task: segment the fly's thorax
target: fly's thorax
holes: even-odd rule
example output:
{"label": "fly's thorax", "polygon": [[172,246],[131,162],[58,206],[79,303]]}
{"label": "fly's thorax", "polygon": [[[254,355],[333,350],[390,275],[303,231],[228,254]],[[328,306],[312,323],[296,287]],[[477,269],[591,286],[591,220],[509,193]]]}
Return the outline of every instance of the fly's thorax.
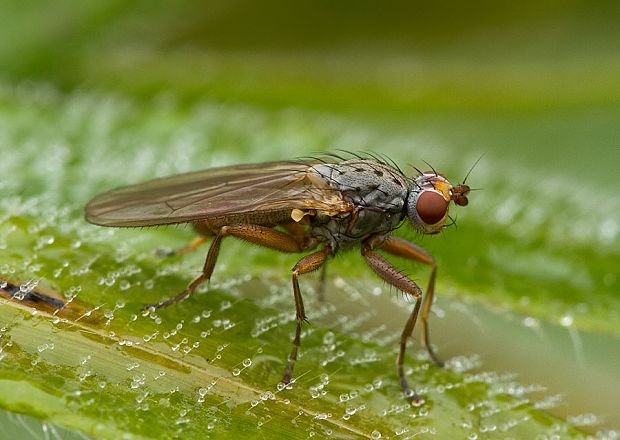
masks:
{"label": "fly's thorax", "polygon": [[380,211],[384,211],[391,214],[403,212],[409,189],[407,178],[397,170],[385,164],[372,160],[357,159],[335,164],[327,163],[313,166],[314,170],[335,190],[341,193],[349,201],[358,207],[365,207]]}
{"label": "fly's thorax", "polygon": [[320,164],[313,167],[315,172],[347,201],[351,203],[353,207],[349,212],[337,214],[321,221],[318,216],[312,220],[311,233],[315,238],[328,243],[335,249],[349,246],[360,242],[371,235],[378,233],[386,233],[396,228],[403,218],[408,191],[408,180],[400,172],[385,164],[370,160],[349,160],[338,164]]}
{"label": "fly's thorax", "polygon": [[440,232],[444,226],[448,217],[449,203],[452,197],[452,186],[449,181],[442,176],[434,173],[425,173],[419,176],[413,181],[407,202],[407,214],[412,224],[416,230],[426,234],[434,234]]}

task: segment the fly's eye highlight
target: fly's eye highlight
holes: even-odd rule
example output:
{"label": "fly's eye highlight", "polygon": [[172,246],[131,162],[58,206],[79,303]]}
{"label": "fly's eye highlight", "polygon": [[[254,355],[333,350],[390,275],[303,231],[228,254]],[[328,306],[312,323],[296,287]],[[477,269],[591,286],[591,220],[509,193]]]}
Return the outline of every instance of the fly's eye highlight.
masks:
{"label": "fly's eye highlight", "polygon": [[416,210],[419,216],[426,224],[431,225],[436,224],[445,217],[448,207],[448,203],[441,194],[434,191],[424,191],[419,197],[416,204]]}

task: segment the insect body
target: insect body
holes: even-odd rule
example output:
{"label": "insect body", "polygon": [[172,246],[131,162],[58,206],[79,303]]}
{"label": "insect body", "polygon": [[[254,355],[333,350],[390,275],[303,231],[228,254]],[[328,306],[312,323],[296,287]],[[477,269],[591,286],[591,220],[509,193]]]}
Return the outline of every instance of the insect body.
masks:
{"label": "insect body", "polygon": [[[156,179],[139,184],[115,189],[97,196],[86,205],[86,220],[102,226],[135,227],[191,222],[201,234],[214,236],[201,274],[176,296],[146,308],[153,309],[163,307],[189,296],[199,284],[210,279],[217,259],[222,239],[226,236],[234,236],[249,242],[285,252],[309,252],[291,270],[297,322],[293,346],[284,375],[284,383],[290,382],[300,343],[301,326],[306,317],[298,280],[299,276],[316,270],[341,249],[360,245],[362,254],[373,271],[389,284],[415,298],[414,308],[402,332],[398,362],[398,372],[401,385],[413,404],[420,404],[424,401],[410,390],[403,371],[406,346],[419,314],[422,322],[422,341],[434,363],[441,365],[430,346],[428,320],[433,298],[436,270],[435,259],[418,245],[390,235],[406,218],[422,234],[436,234],[445,227],[450,202],[463,206],[467,204],[468,186],[464,183],[452,186],[446,178],[435,172],[420,173],[416,178],[408,178],[395,166],[376,158],[358,156],[348,160],[329,156],[325,159],[304,160],[224,167]],[[426,264],[433,268],[425,297],[418,285],[380,255],[377,249]],[[200,237],[192,247],[206,240]]]}

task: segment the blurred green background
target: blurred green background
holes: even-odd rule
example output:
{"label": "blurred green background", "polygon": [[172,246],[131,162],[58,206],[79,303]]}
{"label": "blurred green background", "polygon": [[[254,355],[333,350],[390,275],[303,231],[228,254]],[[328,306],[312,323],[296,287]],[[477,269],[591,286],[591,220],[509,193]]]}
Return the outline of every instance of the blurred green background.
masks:
{"label": "blurred green background", "polygon": [[[439,260],[437,316],[433,318],[434,340],[444,358],[479,353],[486,369],[517,372],[519,383],[540,384],[547,396],[563,395],[560,404],[549,397],[524,403],[560,419],[529,426],[528,434],[616,436],[619,425],[617,365],[620,358],[620,200],[618,196],[620,153],[620,2],[610,1],[437,2],[210,2],[185,0],[176,2],[116,1],[0,2],[0,278],[30,280],[103,309],[120,300],[116,331],[133,335],[148,331],[142,318],[128,325],[141,306],[183,285],[200,266],[204,251],[172,263],[158,261],[149,254],[155,245],[178,247],[192,236],[187,228],[111,232],[83,224],[82,205],[98,191],[152,177],[218,165],[290,158],[337,149],[385,153],[402,166],[424,167],[424,159],[456,182],[484,154],[468,181],[474,188],[468,208],[455,210],[459,225],[438,237],[424,238],[400,229],[398,233],[427,247]],[[393,380],[393,357],[401,321],[391,324],[396,295],[371,276],[355,252],[337,259],[330,269],[333,312],[312,320],[316,335],[332,330],[351,344],[369,328],[382,328],[390,337],[390,347],[370,336],[367,344],[387,355],[380,361],[386,378]],[[288,290],[288,270],[296,260],[229,241],[223,253],[217,296],[224,302],[237,297],[238,316],[261,316],[271,309],[293,311],[290,295],[270,304],[267,284]],[[41,345],[34,330],[15,331],[25,318],[7,302],[1,305],[7,323],[3,347],[31,346],[34,352],[3,350],[3,381],[16,375],[57,397],[83,390],[83,379],[53,370],[63,362],[47,358],[42,372],[31,366]],[[116,435],[169,436],[161,425],[153,434],[145,428],[151,421],[134,424],[108,412],[88,412],[93,424],[81,424],[64,413],[71,405],[31,408],[10,392],[2,400],[2,407],[97,436],[112,438]],[[437,438],[461,434],[494,437],[488,426],[460,414],[446,419],[448,401],[436,396],[435,421],[414,425]],[[351,306],[349,283],[365,295],[382,287],[385,292],[372,302],[373,318],[351,333],[344,324],[334,330],[335,315],[353,318]],[[207,307],[211,292],[164,313],[164,327],[194,315],[194,307]],[[237,414],[218,433],[252,435],[251,419]],[[387,422],[368,418],[386,438],[386,427],[405,426],[415,417],[400,412]],[[268,372],[256,371],[246,381],[258,389],[277,380],[278,365]],[[287,355],[277,348],[293,329],[291,321],[281,334],[262,341],[275,358]],[[428,270],[398,259],[398,265],[425,287]],[[247,284],[246,273],[259,280],[264,292],[248,284],[238,294],[223,282],[228,278]],[[373,370],[361,373],[342,360],[340,382],[349,374],[371,382]],[[470,404],[485,400],[477,394],[455,396],[462,411]],[[194,435],[204,435],[211,420],[196,418]],[[100,407],[122,406],[128,395],[121,393]],[[245,357],[241,333],[232,338],[240,360]],[[142,271],[137,284],[127,266],[128,260]],[[380,401],[400,403],[396,387]],[[141,288],[149,275],[157,282],[150,294]],[[61,332],[46,341],[73,341],[72,336]],[[337,405],[339,392],[315,405]],[[369,398],[363,403],[379,415],[381,405]],[[49,385],[54,377],[64,377],[65,385]],[[312,357],[312,334],[304,344]],[[84,274],[66,268],[87,266]],[[443,372],[426,379],[441,382]],[[87,412],[84,401],[72,404]],[[123,276],[133,287],[123,289]]]}

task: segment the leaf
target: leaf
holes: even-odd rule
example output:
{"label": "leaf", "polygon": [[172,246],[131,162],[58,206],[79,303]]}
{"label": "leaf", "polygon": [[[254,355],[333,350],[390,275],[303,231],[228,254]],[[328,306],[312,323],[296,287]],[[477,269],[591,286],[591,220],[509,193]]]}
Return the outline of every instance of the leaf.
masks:
{"label": "leaf", "polygon": [[[8,247],[14,255],[35,255],[27,271],[54,274],[53,278],[4,284],[5,293],[27,294],[22,300],[6,300],[0,309],[3,345],[0,378],[4,408],[36,416],[102,438],[125,436],[166,438],[177,434],[194,437],[212,434],[305,438],[312,433],[340,437],[390,438],[406,434],[412,436],[428,433],[461,437],[489,431],[526,438],[543,432],[576,435],[580,432],[536,408],[554,404],[539,393],[541,388],[515,385],[513,375],[481,370],[477,356],[450,358],[447,369],[436,368],[422,352],[409,361],[409,379],[428,402],[425,406],[412,409],[400,390],[394,369],[399,327],[408,315],[407,305],[388,291],[363,292],[369,285],[348,282],[339,277],[329,286],[329,303],[319,303],[309,282],[304,283],[310,325],[304,327],[302,356],[296,366],[296,382],[288,388],[279,383],[290,344],[294,321],[290,284],[261,277],[221,278],[206,291],[150,317],[138,313],[143,304],[184,285],[180,260],[161,261],[150,251],[132,256],[119,249],[132,232],[115,233],[87,226],[64,227],[62,232],[38,222],[39,216],[10,215],[4,230],[9,230]],[[50,308],[48,302],[29,301],[29,294],[36,291],[40,297],[63,297],[49,288],[64,292],[68,304],[60,309]],[[145,232],[150,243],[160,232]],[[384,316],[400,317],[388,326]],[[35,237],[24,233],[43,227]],[[9,266],[8,272],[20,272]]]}

